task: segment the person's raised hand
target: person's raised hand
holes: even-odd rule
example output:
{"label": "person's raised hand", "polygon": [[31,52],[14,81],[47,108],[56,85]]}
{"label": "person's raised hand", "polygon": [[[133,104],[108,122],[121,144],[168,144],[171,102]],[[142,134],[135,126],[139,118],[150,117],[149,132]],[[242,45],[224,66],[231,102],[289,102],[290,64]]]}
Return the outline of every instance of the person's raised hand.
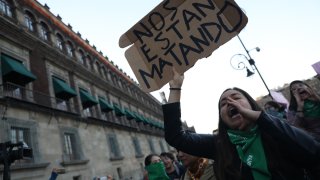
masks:
{"label": "person's raised hand", "polygon": [[228,103],[236,108],[243,118],[243,122],[241,124],[238,128],[238,130],[243,130],[247,129],[251,125],[256,122],[259,117],[261,113],[261,111],[255,111],[249,108],[242,106],[241,103],[235,100],[230,97],[227,98]]}
{"label": "person's raised hand", "polygon": [[183,74],[179,74],[176,70],[177,69],[173,68],[173,78],[169,83],[170,88],[181,88],[182,85],[184,80],[184,76]]}
{"label": "person's raised hand", "polygon": [[295,97],[297,105],[297,110],[302,111],[304,106],[304,102],[301,98],[299,93],[298,90],[294,90],[293,92],[293,96]]}

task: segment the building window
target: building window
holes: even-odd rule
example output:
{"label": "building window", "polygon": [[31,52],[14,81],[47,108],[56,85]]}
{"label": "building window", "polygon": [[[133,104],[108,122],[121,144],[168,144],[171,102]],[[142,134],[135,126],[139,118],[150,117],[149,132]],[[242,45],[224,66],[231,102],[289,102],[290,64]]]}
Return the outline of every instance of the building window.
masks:
{"label": "building window", "polygon": [[56,44],[58,48],[62,51],[63,49],[63,39],[61,35],[59,34],[57,34],[56,39]]}
{"label": "building window", "polygon": [[28,128],[12,127],[11,128],[11,142],[14,143],[23,142],[27,144],[29,147],[31,143],[30,142],[30,130]]}
{"label": "building window", "polygon": [[72,161],[79,160],[84,160],[84,157],[81,145],[80,136],[79,138],[78,132],[76,128],[64,127],[60,127],[60,135],[62,143],[63,154],[62,159],[63,157],[63,162],[67,162],[72,163]]}
{"label": "building window", "polygon": [[88,54],[86,57],[87,61],[86,62],[86,67],[91,70],[93,68],[92,65],[92,60],[90,56]]}
{"label": "building window", "polygon": [[41,22],[40,27],[40,36],[43,40],[48,41],[49,41],[49,33],[48,26],[43,22]]}
{"label": "building window", "polygon": [[79,50],[80,57],[79,55],[78,60],[82,65],[86,65],[86,57],[83,51],[81,50]]}
{"label": "building window", "polygon": [[74,160],[78,159],[76,155],[75,142],[75,135],[71,133],[64,133],[64,143],[65,147],[64,148],[65,152],[65,156],[67,160]]}
{"label": "building window", "polygon": [[112,78],[111,71],[109,70],[107,70],[106,75],[108,81],[112,82]]}
{"label": "building window", "polygon": [[87,109],[83,109],[83,113],[84,117],[92,117],[92,115],[93,113],[91,108],[85,108]]}
{"label": "building window", "polygon": [[154,145],[152,139],[149,139],[148,142],[151,153],[156,153],[155,150]]}
{"label": "building window", "polygon": [[[10,139],[13,144],[15,144],[19,142],[23,142],[24,145],[22,146],[27,146],[28,148],[32,148],[30,132],[30,129],[28,128],[12,126],[10,130]],[[14,162],[14,164],[23,163],[31,163],[33,162],[33,158],[30,158],[26,159],[21,159]]]}
{"label": "building window", "polygon": [[143,155],[141,149],[140,142],[139,142],[137,137],[133,137],[132,139],[135,151],[137,157],[142,157]]}
{"label": "building window", "polygon": [[65,100],[60,99],[56,99],[56,105],[57,109],[63,110],[67,111],[65,110],[68,110],[67,104]]}
{"label": "building window", "polygon": [[8,81],[5,85],[5,92],[6,96],[8,96],[18,99],[23,99],[23,94],[22,91],[23,93],[22,89],[23,90],[20,86],[13,84],[9,82]]}
{"label": "building window", "polygon": [[12,13],[10,4],[5,0],[0,0],[0,12],[10,17],[12,17]]}
{"label": "building window", "polygon": [[98,73],[98,69],[99,65],[96,61],[94,64],[93,62],[93,68],[96,73]]}
{"label": "building window", "polygon": [[74,133],[66,132],[64,134],[64,144],[65,160],[69,161],[76,160],[80,159],[79,154],[79,149],[77,149],[76,145],[77,141],[76,136]]}
{"label": "building window", "polygon": [[122,88],[123,90],[122,80],[120,79],[118,79],[118,84],[121,90]]}
{"label": "building window", "polygon": [[71,43],[72,42],[68,42],[66,45],[66,48],[67,54],[69,57],[73,57],[74,56],[73,51],[73,47]]}
{"label": "building window", "polygon": [[110,151],[110,155],[111,159],[122,159],[120,150],[118,142],[116,136],[113,134],[112,134],[108,136],[108,140]]}
{"label": "building window", "polygon": [[25,16],[25,24],[28,29],[28,30],[33,32],[35,30],[34,26],[35,22],[33,17],[30,12],[26,11]]}

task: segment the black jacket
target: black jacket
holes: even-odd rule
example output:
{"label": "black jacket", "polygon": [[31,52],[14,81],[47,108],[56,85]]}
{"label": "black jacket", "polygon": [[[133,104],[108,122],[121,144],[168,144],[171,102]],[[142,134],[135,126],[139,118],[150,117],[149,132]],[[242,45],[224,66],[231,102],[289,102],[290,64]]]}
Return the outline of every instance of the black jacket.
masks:
{"label": "black jacket", "polygon": [[[304,180],[304,168],[308,168],[318,166],[320,163],[320,144],[309,135],[303,131],[288,124],[280,120],[266,114],[262,112],[257,121],[257,123],[262,134],[262,140],[266,155],[269,170],[273,180]],[[199,134],[186,132],[182,130],[182,125],[180,119],[180,103],[171,103],[162,106],[163,110],[165,131],[165,139],[170,145],[189,154],[201,157],[212,159],[216,161],[219,160],[218,151],[222,151],[216,134]],[[231,167],[240,171],[241,177],[231,177],[227,170],[224,170],[226,175],[225,180],[231,180],[238,179],[249,180],[253,178],[250,168],[240,161],[235,148],[230,151],[236,154]],[[271,138],[273,142],[272,146],[264,141],[266,137]],[[276,162],[279,158],[279,163]]]}

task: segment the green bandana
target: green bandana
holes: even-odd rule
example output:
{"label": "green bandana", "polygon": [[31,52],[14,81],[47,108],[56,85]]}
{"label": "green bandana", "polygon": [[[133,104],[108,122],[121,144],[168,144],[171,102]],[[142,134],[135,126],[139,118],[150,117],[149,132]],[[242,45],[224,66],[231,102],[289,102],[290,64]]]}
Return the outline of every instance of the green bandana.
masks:
{"label": "green bandana", "polygon": [[144,168],[147,170],[148,174],[148,180],[169,180],[169,178],[166,173],[165,170],[164,164],[161,162],[157,163],[154,163],[147,166]]}
{"label": "green bandana", "polygon": [[241,160],[245,163],[251,168],[253,176],[255,180],[269,180],[271,179],[271,175],[268,170],[266,159],[264,151],[261,140],[261,135],[259,129],[258,131],[258,126],[256,126],[253,128],[248,132],[239,131],[235,130],[227,130],[230,141],[236,146],[236,148],[239,156]]}
{"label": "green bandana", "polygon": [[303,109],[305,117],[315,118],[319,118],[320,116],[320,103],[308,100],[307,99],[304,103],[304,109]]}

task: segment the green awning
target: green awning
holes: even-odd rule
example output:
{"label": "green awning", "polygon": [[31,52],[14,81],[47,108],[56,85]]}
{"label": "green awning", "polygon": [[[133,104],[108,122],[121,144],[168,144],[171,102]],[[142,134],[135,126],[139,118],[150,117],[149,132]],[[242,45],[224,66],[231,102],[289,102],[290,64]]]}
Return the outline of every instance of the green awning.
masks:
{"label": "green awning", "polygon": [[126,109],[124,110],[126,111],[124,111],[127,118],[127,119],[132,120],[130,119],[135,119],[136,117],[130,110]]}
{"label": "green awning", "polygon": [[101,98],[99,98],[99,102],[101,110],[101,111],[106,112],[108,112],[114,110],[114,107],[108,103],[105,99]]}
{"label": "green awning", "polygon": [[125,113],[118,105],[114,104],[113,106],[115,111],[116,116],[124,116],[125,114]]}
{"label": "green awning", "polygon": [[77,95],[76,91],[71,88],[67,83],[60,79],[55,77],[52,77],[54,90],[55,92],[55,96],[58,98],[65,100],[67,100],[73,97],[77,96]]}
{"label": "green awning", "polygon": [[144,117],[143,119],[142,115],[138,114],[140,113],[134,112],[134,115],[137,117],[135,118],[137,122],[144,122]]}
{"label": "green awning", "polygon": [[20,61],[8,56],[7,55],[1,54],[2,72],[3,79],[5,82],[9,82],[23,86],[35,80],[36,80],[36,76],[29,71]]}
{"label": "green awning", "polygon": [[142,117],[144,125],[145,124],[149,124],[149,122],[147,118],[143,116]]}
{"label": "green awning", "polygon": [[86,91],[82,89],[80,89],[80,96],[83,108],[85,109],[87,108],[98,104],[98,101]]}

